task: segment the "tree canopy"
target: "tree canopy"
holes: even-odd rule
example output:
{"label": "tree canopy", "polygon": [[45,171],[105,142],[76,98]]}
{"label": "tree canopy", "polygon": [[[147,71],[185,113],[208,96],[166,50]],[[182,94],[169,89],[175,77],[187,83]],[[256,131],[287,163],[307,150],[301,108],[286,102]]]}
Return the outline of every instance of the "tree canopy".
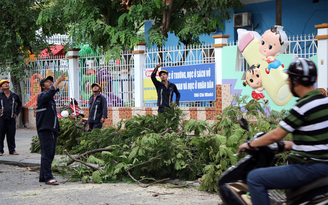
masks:
{"label": "tree canopy", "polygon": [[1,44],[0,55],[0,64],[1,74],[5,71],[10,73],[12,82],[15,87],[15,91],[20,94],[19,80],[23,78],[25,73],[21,66],[25,63],[25,59],[31,54],[36,53],[41,49],[45,47],[45,36],[41,33],[36,32],[41,28],[35,23],[38,17],[43,5],[42,1],[28,0],[0,0],[0,40]]}
{"label": "tree canopy", "polygon": [[[18,85],[19,80],[23,77],[24,73],[22,66],[29,54],[37,53],[46,47],[45,40],[45,36],[51,37],[54,34],[65,34],[69,33],[73,40],[71,47],[77,46],[87,42],[92,48],[115,54],[122,50],[130,50],[139,42],[145,41],[144,24],[145,20],[151,20],[155,23],[150,29],[147,34],[149,45],[155,45],[160,46],[164,45],[169,33],[173,33],[179,38],[179,42],[186,45],[200,43],[199,36],[203,34],[209,34],[218,27],[224,29],[224,22],[232,17],[232,9],[236,10],[242,6],[239,0],[186,0],[182,1],[172,0],[129,0],[125,1],[117,0],[37,0],[0,0],[0,40],[1,44],[0,57],[1,69],[11,73],[12,80],[14,85]],[[9,62],[11,67],[2,66]],[[38,31],[42,28],[42,33]],[[15,91],[20,93],[20,89]]]}
{"label": "tree canopy", "polygon": [[173,33],[179,38],[179,42],[187,45],[200,43],[199,37],[203,34],[209,34],[218,27],[224,29],[224,21],[231,19],[232,15],[232,9],[236,10],[243,7],[239,0],[186,0],[182,1],[172,0],[130,0],[126,1],[114,0],[56,0],[47,8],[41,12],[38,21],[47,35],[51,35],[55,33],[64,33],[69,32],[74,38],[76,44],[88,43],[94,48],[102,49],[105,51],[130,49],[139,42],[145,40],[144,34],[139,34],[143,27],[145,20],[153,20],[154,24],[146,35],[148,36],[149,45],[153,45],[162,46],[167,38],[169,33]]}

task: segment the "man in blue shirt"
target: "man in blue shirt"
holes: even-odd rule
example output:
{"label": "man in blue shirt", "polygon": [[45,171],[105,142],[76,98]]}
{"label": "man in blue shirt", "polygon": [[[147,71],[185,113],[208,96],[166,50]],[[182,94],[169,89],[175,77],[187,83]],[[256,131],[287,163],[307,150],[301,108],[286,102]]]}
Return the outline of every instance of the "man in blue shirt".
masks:
{"label": "man in blue shirt", "polygon": [[88,126],[87,130],[92,130],[96,128],[102,128],[104,122],[107,117],[107,101],[104,95],[101,94],[101,86],[97,83],[93,83],[91,87],[93,92],[93,96],[90,96],[89,103],[89,109]]}
{"label": "man in blue shirt", "polygon": [[51,165],[55,155],[57,138],[59,129],[59,127],[56,109],[56,104],[54,98],[55,94],[59,91],[58,86],[65,78],[65,74],[60,75],[54,84],[53,80],[53,76],[49,76],[45,78],[40,81],[41,91],[37,98],[36,121],[37,130],[40,141],[41,151],[41,162],[39,182],[44,182],[49,185],[59,185],[57,181],[54,178],[51,171]]}
{"label": "man in blue shirt", "polygon": [[3,156],[4,150],[4,139],[6,135],[9,152],[9,154],[14,155],[18,155],[18,152],[15,151],[16,146],[15,143],[16,123],[16,119],[19,114],[21,111],[22,107],[22,103],[19,97],[15,92],[11,91],[10,90],[9,80],[1,80],[0,83],[0,87],[2,91],[0,94],[0,156]]}
{"label": "man in blue shirt", "polygon": [[162,66],[158,63],[151,75],[151,78],[154,85],[155,85],[158,97],[157,104],[159,108],[158,109],[158,113],[163,113],[164,111],[164,107],[166,107],[170,108],[172,104],[173,92],[176,94],[176,104],[179,105],[180,95],[180,94],[175,84],[168,81],[168,72],[165,70],[161,70],[159,73],[160,79],[161,77],[161,82],[156,79],[156,75],[158,68]]}

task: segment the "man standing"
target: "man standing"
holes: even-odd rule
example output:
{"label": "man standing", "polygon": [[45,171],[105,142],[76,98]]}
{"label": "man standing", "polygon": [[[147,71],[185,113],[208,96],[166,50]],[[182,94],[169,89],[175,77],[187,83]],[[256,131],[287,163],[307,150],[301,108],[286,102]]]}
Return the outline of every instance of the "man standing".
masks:
{"label": "man standing", "polygon": [[290,65],[287,71],[288,75],[289,87],[293,95],[300,98],[297,103],[291,110],[288,116],[279,123],[279,127],[264,135],[256,140],[250,141],[241,145],[238,150],[239,153],[242,149],[255,149],[256,147],[265,146],[277,141],[281,140],[289,133],[293,133],[293,142],[289,141],[285,141],[285,150],[291,150],[288,159],[289,165],[256,169],[250,172],[247,177],[247,184],[250,192],[252,205],[261,205],[270,204],[267,189],[289,189],[302,186],[321,178],[328,176],[328,98],[320,93],[320,91],[314,88],[314,84],[317,78],[317,69],[315,65],[311,60],[303,58],[296,58]]}
{"label": "man standing", "polygon": [[4,150],[4,142],[5,136],[6,134],[9,153],[9,154],[13,155],[17,155],[20,154],[15,151],[16,146],[15,143],[16,123],[16,119],[19,114],[20,113],[22,108],[22,104],[21,100],[17,94],[16,93],[9,90],[10,89],[9,80],[1,80],[0,83],[0,88],[4,91],[0,93],[0,156],[3,156]]}
{"label": "man standing", "polygon": [[58,77],[55,83],[53,83],[53,77],[49,76],[45,78],[40,81],[41,92],[37,98],[36,121],[37,130],[40,141],[41,151],[41,162],[39,182],[44,182],[49,185],[59,185],[57,181],[53,177],[51,169],[51,165],[55,155],[57,138],[59,129],[59,127],[56,109],[56,104],[54,99],[54,95],[59,91],[58,86],[65,79],[65,75],[63,74]]}
{"label": "man standing", "polygon": [[157,104],[159,108],[158,109],[158,113],[163,113],[164,111],[164,107],[166,107],[170,108],[172,104],[173,92],[176,94],[176,104],[179,105],[180,95],[180,94],[175,84],[168,81],[168,72],[165,70],[161,70],[159,73],[159,78],[160,76],[162,82],[159,82],[156,78],[156,74],[159,67],[161,67],[161,64],[157,64],[154,70],[151,75],[151,78],[154,85],[155,85],[158,97]]}
{"label": "man standing", "polygon": [[89,102],[89,109],[88,126],[87,130],[92,130],[95,128],[102,128],[104,122],[107,117],[107,101],[105,97],[101,93],[101,86],[97,83],[93,83],[91,87],[94,94],[90,97]]}

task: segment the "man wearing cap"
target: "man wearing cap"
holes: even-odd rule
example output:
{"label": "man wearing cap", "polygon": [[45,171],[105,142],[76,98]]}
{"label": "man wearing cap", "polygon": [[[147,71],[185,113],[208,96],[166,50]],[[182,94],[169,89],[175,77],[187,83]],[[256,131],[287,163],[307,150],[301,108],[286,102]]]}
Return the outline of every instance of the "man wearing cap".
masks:
{"label": "man wearing cap", "polygon": [[158,97],[157,104],[159,108],[158,109],[158,113],[163,113],[164,111],[164,107],[166,107],[170,108],[172,104],[173,92],[176,94],[176,104],[179,105],[180,95],[180,94],[175,84],[168,81],[168,73],[167,71],[162,69],[159,73],[159,77],[161,78],[161,82],[159,82],[156,78],[156,74],[159,67],[161,67],[161,64],[157,64],[154,70],[151,75],[151,78],[154,85],[155,85]]}
{"label": "man wearing cap", "polygon": [[93,83],[91,87],[94,94],[90,97],[89,102],[89,110],[88,125],[87,130],[92,130],[96,128],[101,128],[107,117],[107,101],[105,97],[101,93],[102,88],[101,88],[100,84],[97,83]]}
{"label": "man wearing cap", "polygon": [[36,121],[37,130],[40,141],[41,151],[41,164],[40,171],[39,182],[44,182],[49,185],[58,185],[58,182],[54,178],[52,174],[51,167],[52,162],[54,158],[56,149],[56,143],[59,129],[58,118],[57,119],[56,104],[54,98],[55,94],[59,91],[58,86],[65,79],[65,75],[63,74],[58,77],[58,78],[54,84],[53,80],[53,76],[49,76],[45,78],[40,81],[41,92],[37,98]]}
{"label": "man wearing cap", "polygon": [[9,90],[10,89],[9,80],[1,80],[0,83],[0,89],[1,87],[2,91],[0,94],[0,156],[3,156],[4,150],[4,142],[5,136],[6,134],[9,153],[9,154],[14,155],[18,155],[18,154],[15,150],[16,146],[15,143],[16,123],[16,119],[19,114],[20,113],[22,108],[22,104],[21,100],[18,95],[14,92]]}

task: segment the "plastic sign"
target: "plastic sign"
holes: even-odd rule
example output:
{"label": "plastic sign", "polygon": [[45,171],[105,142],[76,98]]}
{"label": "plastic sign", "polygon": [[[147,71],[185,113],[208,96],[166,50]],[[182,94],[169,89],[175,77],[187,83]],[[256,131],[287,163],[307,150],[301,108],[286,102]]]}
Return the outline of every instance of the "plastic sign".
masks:
{"label": "plastic sign", "polygon": [[183,66],[171,67],[167,67],[163,68],[169,73],[168,81],[175,83],[181,95],[180,101],[210,101],[215,100],[215,88],[216,90],[215,81],[215,62],[210,64],[204,64]]}

